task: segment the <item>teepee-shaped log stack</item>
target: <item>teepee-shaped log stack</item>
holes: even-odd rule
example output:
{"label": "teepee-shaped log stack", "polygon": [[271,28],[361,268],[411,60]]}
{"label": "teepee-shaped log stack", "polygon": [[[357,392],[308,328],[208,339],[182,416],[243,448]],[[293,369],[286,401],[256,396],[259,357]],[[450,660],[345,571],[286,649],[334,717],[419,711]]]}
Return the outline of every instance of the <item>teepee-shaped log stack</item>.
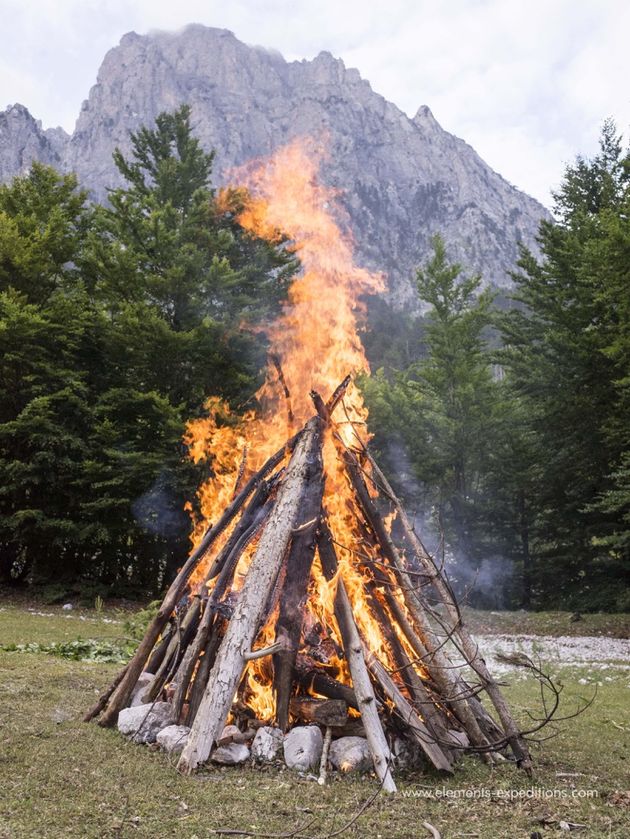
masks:
{"label": "teepee-shaped log stack", "polygon": [[[189,774],[209,758],[228,720],[251,719],[249,668],[263,660],[273,690],[274,708],[271,721],[286,731],[294,721],[321,723],[331,731],[361,730],[366,737],[375,770],[385,790],[395,791],[389,742],[393,733],[417,744],[435,769],[450,773],[462,749],[477,752],[490,762],[509,752],[527,772],[532,767],[528,751],[499,688],[464,625],[448,580],[421,543],[386,479],[363,444],[347,446],[331,417],[347,386],[347,379],[326,403],[314,392],[315,415],[245,483],[193,552],[170,587],[136,654],[86,717],[112,727],[136,690],[141,673],[145,676],[144,703],[164,698],[172,702],[174,718],[192,728],[177,768]],[[323,456],[325,435],[330,435],[339,466],[344,470],[348,488],[347,510],[354,522],[355,544],[345,545],[334,531],[327,510]],[[307,605],[316,576],[332,593],[329,626],[309,625]],[[376,487],[399,520],[400,545],[392,538],[378,505]],[[349,554],[363,581],[359,599],[344,573]],[[376,648],[362,629],[365,612],[381,636]],[[235,582],[236,566],[249,549],[251,558],[240,587]],[[484,691],[497,713],[496,721],[478,698]],[[473,675],[474,687],[464,676],[462,661]]]}

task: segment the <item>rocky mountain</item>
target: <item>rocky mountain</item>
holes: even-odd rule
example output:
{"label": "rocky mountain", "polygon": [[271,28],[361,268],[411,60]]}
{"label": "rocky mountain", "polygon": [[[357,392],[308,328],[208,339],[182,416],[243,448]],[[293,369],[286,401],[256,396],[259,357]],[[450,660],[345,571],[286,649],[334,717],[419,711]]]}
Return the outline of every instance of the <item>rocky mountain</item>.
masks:
{"label": "rocky mountain", "polygon": [[192,108],[194,130],[206,148],[216,150],[216,182],[221,183],[232,166],[268,153],[299,134],[324,138],[330,151],[322,173],[325,181],[339,190],[356,243],[358,258],[365,266],[385,270],[389,277],[389,300],[400,305],[410,301],[412,269],[427,256],[431,234],[441,231],[452,255],[470,270],[482,271],[485,280],[500,286],[509,285],[508,273],[514,266],[519,240],[534,248],[539,219],[547,214],[543,206],[508,183],[483,162],[469,145],[442,129],[427,106],[420,107],[413,120],[373,90],[358,72],[324,51],[311,61],[286,62],[279,53],[243,44],[229,31],[192,25],[177,33],[128,34],[107,54],[70,137],[59,129],[45,131],[19,104],[0,114],[0,178],[7,179],[38,159],[78,173],[80,180],[101,201],[108,187],[120,183],[111,155],[114,146],[129,150],[129,131],[150,123],[161,112],[188,102]]}
{"label": "rocky mountain", "polygon": [[41,122],[34,119],[24,105],[15,104],[0,114],[0,181],[5,181],[20,173],[27,171],[32,161],[36,160],[60,168],[64,166],[63,161],[70,137],[62,128],[43,130]]}

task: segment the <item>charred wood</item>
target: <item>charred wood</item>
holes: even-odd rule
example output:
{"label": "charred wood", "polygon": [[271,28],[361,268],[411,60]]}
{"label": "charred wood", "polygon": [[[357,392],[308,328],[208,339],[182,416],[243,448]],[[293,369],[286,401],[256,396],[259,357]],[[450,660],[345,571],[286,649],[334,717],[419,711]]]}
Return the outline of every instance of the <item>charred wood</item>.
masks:
{"label": "charred wood", "polygon": [[348,707],[343,700],[326,700],[309,697],[293,696],[290,701],[290,712],[292,717],[303,723],[314,723],[319,725],[339,727],[345,725],[348,720]]}
{"label": "charred wood", "polygon": [[113,692],[99,720],[99,725],[106,727],[115,725],[120,711],[128,704],[131,694],[141,672],[155,644],[187,586],[190,576],[217,538],[224,532],[250,495],[267,474],[277,467],[288,453],[295,448],[303,432],[299,432],[271,457],[256,474],[251,477],[236,497],[228,506],[217,522],[209,527],[198,546],[191,554],[183,567],[171,584],[159,610],[149,627],[144,637]]}
{"label": "charred wood", "polygon": [[238,600],[234,613],[229,622],[188,739],[178,765],[181,772],[189,773],[206,760],[222,730],[245,666],[245,653],[250,650],[258,630],[266,602],[287,550],[292,533],[299,515],[308,465],[321,445],[322,424],[318,418],[313,418],[307,425],[294,451],[273,509],[265,526]]}

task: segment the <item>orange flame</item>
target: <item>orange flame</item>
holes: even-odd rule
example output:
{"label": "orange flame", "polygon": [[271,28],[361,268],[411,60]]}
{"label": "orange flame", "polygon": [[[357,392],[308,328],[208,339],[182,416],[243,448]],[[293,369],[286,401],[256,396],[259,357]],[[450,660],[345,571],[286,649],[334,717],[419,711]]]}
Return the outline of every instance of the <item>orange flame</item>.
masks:
{"label": "orange flame", "polygon": [[[354,265],[351,242],[334,220],[336,194],[318,181],[318,170],[323,154],[313,141],[305,138],[280,149],[268,160],[256,162],[236,174],[251,196],[238,219],[244,229],[273,241],[280,241],[280,232],[291,241],[303,269],[292,285],[281,315],[266,331],[290,393],[296,427],[301,427],[315,412],[308,392],[315,389],[326,399],[346,376],[369,370],[359,335],[359,326],[366,309],[361,296],[384,290],[384,278]],[[206,524],[214,520],[231,500],[246,446],[248,453],[247,473],[253,473],[289,437],[285,396],[275,367],[270,364],[264,384],[257,395],[262,408],[260,415],[249,415],[237,425],[219,400],[209,400],[210,418],[190,423],[186,439],[194,459],[212,457],[213,477],[200,490],[201,520],[195,520],[194,539],[198,539]],[[339,572],[334,581],[326,581],[316,558],[311,577],[307,613],[336,644],[341,641],[334,616],[334,598],[337,577],[343,578],[361,632],[375,655],[387,656],[387,644],[369,609],[362,571],[357,560],[357,550],[375,556],[374,549],[363,544],[350,487],[329,434],[324,443],[325,503],[337,545]],[[337,429],[348,446],[368,439],[367,412],[358,389],[351,384],[335,414]],[[273,716],[274,708],[268,661],[260,658],[247,667],[245,692],[248,704],[262,720]],[[275,614],[260,632],[256,647],[274,643]],[[233,588],[239,588],[254,550],[250,549],[239,562]],[[349,681],[346,663],[337,659],[341,680]]]}

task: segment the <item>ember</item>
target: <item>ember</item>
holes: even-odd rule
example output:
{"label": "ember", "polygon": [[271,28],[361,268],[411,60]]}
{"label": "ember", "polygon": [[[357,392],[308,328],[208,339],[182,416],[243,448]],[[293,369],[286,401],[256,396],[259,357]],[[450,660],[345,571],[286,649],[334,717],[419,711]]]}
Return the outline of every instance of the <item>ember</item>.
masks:
{"label": "ember", "polygon": [[[258,396],[261,409],[234,425],[221,425],[217,417],[228,408],[211,400],[208,418],[191,423],[186,434],[192,457],[210,460],[215,475],[199,492],[203,519],[194,523],[194,550],[170,588],[135,656],[87,718],[99,715],[101,725],[113,725],[131,700],[141,678],[140,702],[170,701],[174,721],[191,727],[178,767],[190,773],[224,747],[226,723],[237,726],[230,742],[248,741],[264,723],[286,731],[297,723],[311,723],[325,728],[324,755],[332,739],[347,734],[365,737],[372,764],[386,791],[394,791],[392,744],[397,737],[416,744],[432,767],[449,773],[462,749],[473,749],[492,763],[509,749],[526,770],[531,764],[527,748],[502,696],[465,628],[446,578],[423,547],[368,449],[367,412],[349,373],[368,370],[356,323],[362,312],[361,295],[381,289],[383,279],[353,265],[351,247],[328,211],[335,198],[317,182],[317,155],[310,143],[295,143],[243,174],[253,197],[240,219],[244,228],[273,237],[279,229],[292,240],[304,273],[294,282],[283,315],[269,330],[272,352],[267,378]],[[447,654],[452,637],[478,679],[477,687],[469,685]],[[496,722],[477,697],[484,689],[499,715]],[[388,524],[395,514],[402,535],[399,543],[392,538]]]}

